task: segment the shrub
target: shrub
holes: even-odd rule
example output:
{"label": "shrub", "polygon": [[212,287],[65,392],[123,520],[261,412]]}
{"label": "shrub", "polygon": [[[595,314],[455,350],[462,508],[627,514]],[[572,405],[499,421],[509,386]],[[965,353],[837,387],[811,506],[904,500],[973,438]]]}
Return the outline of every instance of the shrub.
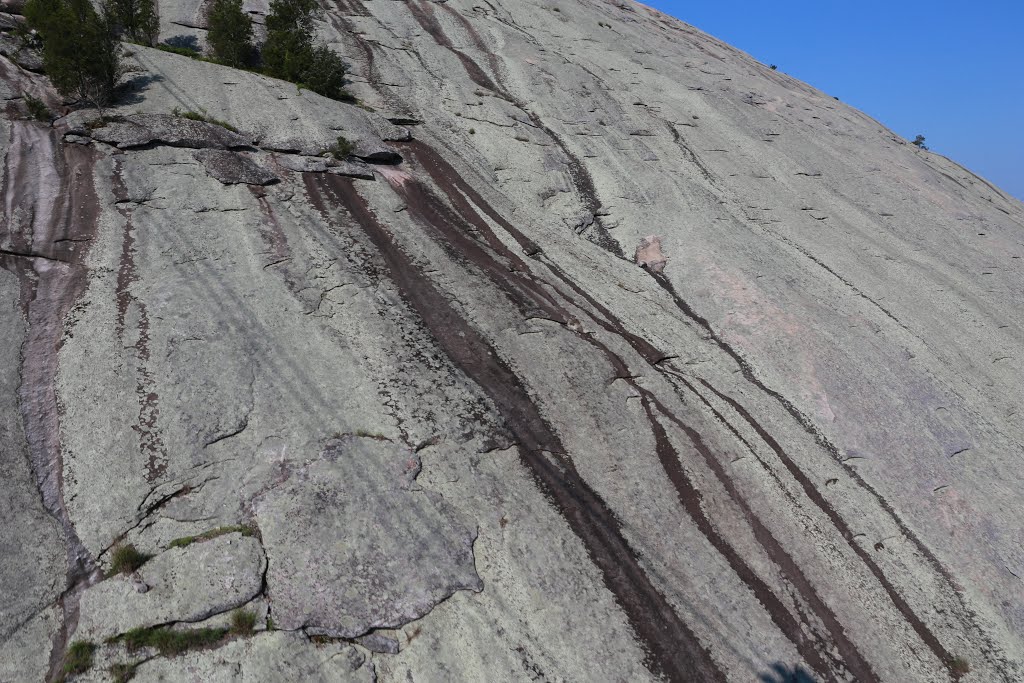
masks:
{"label": "shrub", "polygon": [[153,556],[139,552],[132,543],[117,547],[112,554],[110,570],[110,575],[132,572],[136,570]]}
{"label": "shrub", "polygon": [[159,34],[159,23],[158,14],[153,0],[107,0],[107,7],[113,19],[123,36],[132,42],[151,46],[157,41]]}
{"label": "shrub", "polygon": [[231,621],[231,629],[232,633],[239,635],[251,634],[253,632],[257,619],[255,612],[245,609],[236,611],[232,614]]}
{"label": "shrub", "polygon": [[344,88],[346,67],[341,57],[335,52],[325,45],[320,45],[313,48],[308,66],[303,76],[302,81],[307,88],[320,95],[336,100],[348,100],[352,98]]}
{"label": "shrub", "polygon": [[774,71],[778,69],[777,65],[773,64],[771,64],[769,68]]}
{"label": "shrub", "polygon": [[316,0],[272,0],[266,21],[267,37],[261,52],[264,70],[267,75],[296,83],[300,83],[312,91],[333,99],[349,99],[344,89],[345,66],[340,56],[325,45],[314,45],[314,15],[318,8]]}
{"label": "shrub", "polygon": [[[328,152],[336,159],[343,160],[350,156],[354,149],[354,144],[343,136],[338,136],[336,143],[329,148]],[[370,435],[360,432],[357,436],[368,436]]]}
{"label": "shrub", "polygon": [[242,0],[213,0],[208,12],[208,30],[207,39],[215,59],[228,66],[243,67],[251,62],[253,48],[251,42],[253,30],[251,19],[243,10]]}
{"label": "shrub", "polygon": [[115,23],[105,9],[99,14],[89,0],[28,0],[23,11],[29,25],[39,33],[43,42],[42,58],[44,70],[57,90],[63,95],[85,101],[99,108],[111,103],[117,82],[121,75],[120,50]]}
{"label": "shrub", "polygon": [[53,116],[43,101],[28,93],[23,93],[23,99],[30,115],[35,119],[41,121],[49,122]]}
{"label": "shrub", "polygon": [[202,56],[199,50],[188,47],[174,46],[162,43],[155,47],[159,50],[192,58],[194,59]]}
{"label": "shrub", "polygon": [[952,673],[959,677],[965,675],[970,672],[970,667],[968,661],[964,658],[958,656],[949,661],[949,667]]}
{"label": "shrub", "polygon": [[96,649],[96,645],[90,642],[84,641],[75,641],[70,646],[65,655],[62,667],[62,677],[57,680],[64,681],[66,677],[83,673],[92,667],[94,653]]}
{"label": "shrub", "polygon": [[927,150],[929,149],[925,142],[926,139],[925,136],[918,134],[912,142],[912,144],[923,150]]}

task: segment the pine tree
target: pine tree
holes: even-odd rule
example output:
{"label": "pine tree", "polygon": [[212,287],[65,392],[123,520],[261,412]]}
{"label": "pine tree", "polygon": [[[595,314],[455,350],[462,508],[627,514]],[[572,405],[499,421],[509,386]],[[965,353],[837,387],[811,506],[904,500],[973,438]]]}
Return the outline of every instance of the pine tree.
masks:
{"label": "pine tree", "polygon": [[121,51],[115,22],[105,8],[98,13],[89,0],[28,0],[23,12],[30,26],[38,32],[43,42],[42,56],[44,70],[56,89],[64,96],[85,101],[101,109],[112,101],[115,88],[122,72],[120,59]]}
{"label": "pine tree", "polygon": [[253,50],[251,40],[253,32],[251,18],[242,10],[242,0],[214,0],[208,11],[208,31],[207,40],[212,50],[214,58],[228,66],[241,67],[250,62]]}
{"label": "pine tree", "polygon": [[348,96],[343,87],[346,68],[340,56],[325,45],[314,43],[314,17],[318,7],[316,0],[272,0],[266,21],[267,39],[262,48],[261,54],[265,73],[273,77],[301,84],[319,94],[336,99],[344,99]]}
{"label": "pine tree", "polygon": [[123,35],[129,40],[136,43],[152,46],[157,41],[159,33],[159,20],[154,0],[108,0],[107,8],[112,16],[116,21]]}

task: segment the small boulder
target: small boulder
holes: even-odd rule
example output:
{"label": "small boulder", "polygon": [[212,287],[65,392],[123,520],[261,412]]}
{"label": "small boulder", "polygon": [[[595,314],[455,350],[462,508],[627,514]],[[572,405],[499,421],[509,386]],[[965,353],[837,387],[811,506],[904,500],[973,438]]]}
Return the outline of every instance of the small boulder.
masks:
{"label": "small boulder", "polygon": [[126,149],[156,143],[179,147],[206,149],[234,149],[252,146],[254,140],[216,124],[169,115],[153,114],[136,114],[119,118],[91,131],[93,139],[114,145],[121,149]]}
{"label": "small boulder", "polygon": [[668,259],[662,252],[662,241],[661,237],[654,235],[642,238],[636,249],[635,254],[635,261],[637,265],[655,273],[661,273],[665,269]]}
{"label": "small boulder", "polygon": [[374,172],[370,166],[363,162],[355,160],[347,160],[345,161],[333,161],[328,165],[327,172],[337,175],[367,180],[374,180]]}
{"label": "small boulder", "polygon": [[378,140],[373,140],[361,139],[356,142],[352,151],[352,155],[364,161],[377,164],[397,164],[402,162],[402,157],[395,149]]}

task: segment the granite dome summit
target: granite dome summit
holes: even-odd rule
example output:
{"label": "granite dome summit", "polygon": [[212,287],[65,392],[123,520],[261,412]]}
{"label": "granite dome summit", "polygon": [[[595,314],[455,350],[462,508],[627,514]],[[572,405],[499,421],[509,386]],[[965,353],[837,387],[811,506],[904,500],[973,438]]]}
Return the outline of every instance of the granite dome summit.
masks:
{"label": "granite dome summit", "polygon": [[[91,667],[73,681],[108,681],[117,665],[140,681],[785,681],[1017,681],[1024,677],[1024,419],[1024,205],[950,160],[912,145],[864,114],[672,18],[628,0],[326,0],[317,33],[348,62],[354,104],[332,101],[281,80],[132,45],[126,91],[106,118],[66,107],[15,40],[19,3],[0,0],[0,165],[0,682],[57,680],[73,643],[94,643]],[[204,0],[160,1],[161,41],[204,44]],[[130,544],[147,560],[133,571],[111,574],[112,554]],[[50,124],[26,116],[27,94],[60,115]],[[353,144],[349,158],[323,157],[340,134]],[[173,114],[200,110],[237,130]],[[171,651],[203,630],[215,643]],[[269,3],[244,4],[259,26]]]}

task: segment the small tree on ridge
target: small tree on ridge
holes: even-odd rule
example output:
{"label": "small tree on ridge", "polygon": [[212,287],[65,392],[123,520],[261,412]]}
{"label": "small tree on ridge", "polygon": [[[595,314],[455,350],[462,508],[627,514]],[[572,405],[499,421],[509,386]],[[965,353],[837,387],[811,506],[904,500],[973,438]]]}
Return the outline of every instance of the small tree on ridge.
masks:
{"label": "small tree on ridge", "polygon": [[212,50],[214,58],[226,65],[234,67],[243,67],[251,61],[253,49],[251,42],[253,32],[251,19],[242,9],[242,0],[214,0],[208,11],[208,31],[207,40]]}
{"label": "small tree on ridge", "polygon": [[159,34],[159,20],[154,0],[107,0],[107,8],[119,27],[124,37],[131,42],[152,46],[157,41]]}
{"label": "small tree on ridge", "polygon": [[30,26],[38,32],[43,42],[42,56],[44,70],[58,92],[67,97],[85,101],[100,109],[113,101],[115,87],[122,73],[120,43],[117,36],[116,23],[105,7],[98,13],[89,0],[28,0],[24,9],[24,15]]}
{"label": "small tree on ridge", "polygon": [[314,18],[318,8],[316,0],[272,0],[266,22],[267,38],[262,48],[262,58],[265,73],[273,77],[301,84],[317,93],[333,99],[345,99],[344,80],[346,69],[341,57],[325,45],[314,43]]}

